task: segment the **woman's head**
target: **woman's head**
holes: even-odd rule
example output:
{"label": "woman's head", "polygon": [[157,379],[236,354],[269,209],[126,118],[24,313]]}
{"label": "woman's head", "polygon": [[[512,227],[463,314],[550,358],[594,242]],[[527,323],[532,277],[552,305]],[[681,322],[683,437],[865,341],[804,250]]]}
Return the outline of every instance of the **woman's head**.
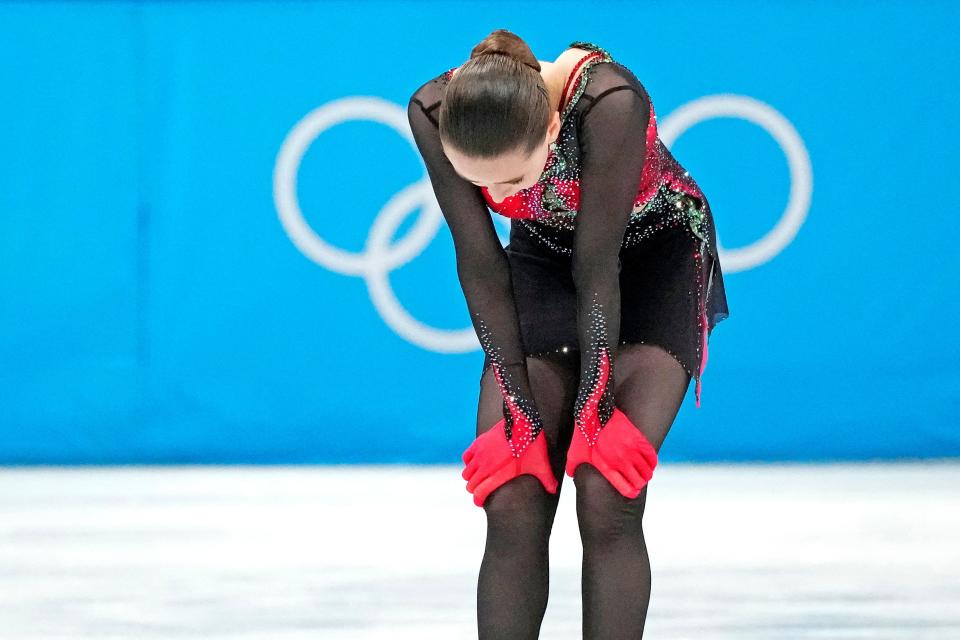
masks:
{"label": "woman's head", "polygon": [[458,173],[475,184],[486,187],[493,198],[499,200],[535,183],[540,176],[548,158],[549,144],[554,141],[559,130],[559,115],[553,107],[542,75],[540,63],[523,40],[507,30],[497,29],[472,49],[470,59],[460,66],[447,85],[438,116],[441,141],[446,154]]}

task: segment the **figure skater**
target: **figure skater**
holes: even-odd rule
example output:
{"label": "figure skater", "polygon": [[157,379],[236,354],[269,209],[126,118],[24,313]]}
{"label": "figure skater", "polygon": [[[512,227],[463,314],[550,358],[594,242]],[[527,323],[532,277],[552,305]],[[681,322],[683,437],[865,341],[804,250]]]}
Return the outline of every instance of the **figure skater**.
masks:
{"label": "figure skater", "polygon": [[[463,455],[466,488],[486,513],[487,539],[478,581],[477,616],[480,640],[537,638],[548,599],[548,544],[564,472],[575,480],[578,524],[582,543],[583,638],[608,640],[641,638],[650,596],[650,566],[641,523],[646,493],[663,441],[694,377],[698,408],[709,333],[728,313],[711,210],[702,191],[659,139],[653,105],[640,80],[599,45],[576,40],[553,62],[539,61],[524,41],[510,31],[498,28],[472,49],[468,60],[419,86],[408,103],[409,122],[455,246],[457,274],[484,354],[475,439]],[[488,209],[512,219],[507,248],[500,243]]]}

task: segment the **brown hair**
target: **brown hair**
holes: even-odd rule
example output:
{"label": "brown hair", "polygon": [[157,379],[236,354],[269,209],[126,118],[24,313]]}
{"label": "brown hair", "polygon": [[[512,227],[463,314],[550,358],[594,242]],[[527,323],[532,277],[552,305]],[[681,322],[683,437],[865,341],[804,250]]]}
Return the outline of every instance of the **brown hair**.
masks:
{"label": "brown hair", "polygon": [[489,159],[519,151],[527,155],[544,141],[551,113],[547,90],[540,72],[541,67],[529,46],[515,34],[505,29],[496,29],[472,49],[470,57],[457,71],[446,87],[438,115],[440,135],[444,143],[469,156]]}

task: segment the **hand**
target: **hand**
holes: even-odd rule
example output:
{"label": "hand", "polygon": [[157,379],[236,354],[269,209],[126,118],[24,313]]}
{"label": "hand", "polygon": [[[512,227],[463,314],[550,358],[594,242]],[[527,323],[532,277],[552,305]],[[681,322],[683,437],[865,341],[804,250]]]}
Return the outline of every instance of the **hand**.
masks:
{"label": "hand", "polygon": [[[609,396],[610,360],[608,350],[602,349],[599,354],[598,369],[595,381],[584,401],[577,403],[578,409],[573,436],[567,453],[566,474],[573,478],[576,468],[583,463],[590,463],[625,497],[632,499],[637,497],[645,484],[650,480],[657,461],[656,450],[643,434],[620,409],[614,406],[606,423],[601,422],[600,407],[602,401],[609,411],[613,399]],[[585,393],[586,387],[580,393]]]}
{"label": "hand", "polygon": [[501,419],[492,428],[478,436],[471,445],[463,454],[462,458],[466,466],[461,476],[468,481],[466,489],[474,495],[474,502],[478,507],[482,507],[488,495],[500,486],[519,475],[530,474],[538,478],[548,493],[556,494],[558,486],[558,482],[552,471],[547,450],[546,440],[542,433],[538,434],[516,456],[514,452],[515,446],[524,437],[518,433],[516,422],[512,431],[513,438],[508,439],[505,431],[506,419]]}
{"label": "hand", "polygon": [[575,469],[581,464],[590,463],[625,497],[633,499],[639,495],[643,487],[651,478],[658,459],[656,450],[642,433],[619,408],[615,408],[611,417],[600,429],[596,440],[590,445],[581,427],[575,427],[573,437],[567,455],[566,474],[574,478]]}

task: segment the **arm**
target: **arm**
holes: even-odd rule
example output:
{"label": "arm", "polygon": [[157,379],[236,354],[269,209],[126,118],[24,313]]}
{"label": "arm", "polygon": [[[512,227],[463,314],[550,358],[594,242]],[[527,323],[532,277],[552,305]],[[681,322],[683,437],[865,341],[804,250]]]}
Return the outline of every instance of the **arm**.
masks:
{"label": "arm", "polygon": [[[613,395],[615,362],[619,344],[620,320],[619,252],[640,181],[646,153],[646,133],[650,112],[648,100],[631,86],[616,86],[602,93],[581,116],[581,199],[574,230],[572,271],[577,293],[578,334],[581,353],[581,376],[575,408],[576,431],[568,459],[567,472],[571,476],[580,462],[591,462],[624,494],[634,498],[646,480],[640,466],[619,469],[610,461],[602,461],[594,451],[602,433],[615,416],[615,428],[607,431],[629,439],[629,444],[640,446],[642,434],[615,406]],[[642,450],[648,459],[652,447],[643,446]],[[628,450],[624,447],[611,447],[623,455]]]}
{"label": "arm", "polygon": [[[605,424],[613,409],[614,364],[618,347],[620,318],[619,253],[640,180],[646,151],[646,130],[649,117],[648,101],[629,87],[616,87],[593,103],[582,116],[581,129],[582,176],[580,209],[575,219],[572,271],[577,291],[578,332],[581,351],[581,383],[576,406],[577,414],[582,414],[590,397],[600,398],[600,424]],[[601,377],[603,364],[609,367],[608,375]]]}
{"label": "arm", "polygon": [[[458,276],[474,327],[488,356],[503,398],[503,415],[501,440],[505,440],[506,450],[497,443],[496,455],[487,455],[489,466],[481,460],[471,463],[472,456],[464,455],[469,467],[464,477],[473,476],[467,489],[473,491],[489,474],[500,473],[498,481],[508,480],[499,461],[491,461],[505,452],[514,459],[513,475],[524,473],[542,474],[540,463],[546,460],[545,438],[537,438],[542,430],[541,418],[533,403],[513,293],[509,262],[479,188],[460,177],[448,160],[441,146],[438,129],[415,96],[408,104],[408,118],[419,150],[423,158],[439,205],[452,235],[455,250]],[[519,458],[535,441],[538,464],[522,466]],[[480,507],[486,494],[495,487],[488,484],[479,488],[474,496]],[[557,484],[548,467],[548,475],[540,477],[548,491]],[[494,437],[495,429],[490,429],[490,438]],[[475,466],[481,473],[473,474]]]}

